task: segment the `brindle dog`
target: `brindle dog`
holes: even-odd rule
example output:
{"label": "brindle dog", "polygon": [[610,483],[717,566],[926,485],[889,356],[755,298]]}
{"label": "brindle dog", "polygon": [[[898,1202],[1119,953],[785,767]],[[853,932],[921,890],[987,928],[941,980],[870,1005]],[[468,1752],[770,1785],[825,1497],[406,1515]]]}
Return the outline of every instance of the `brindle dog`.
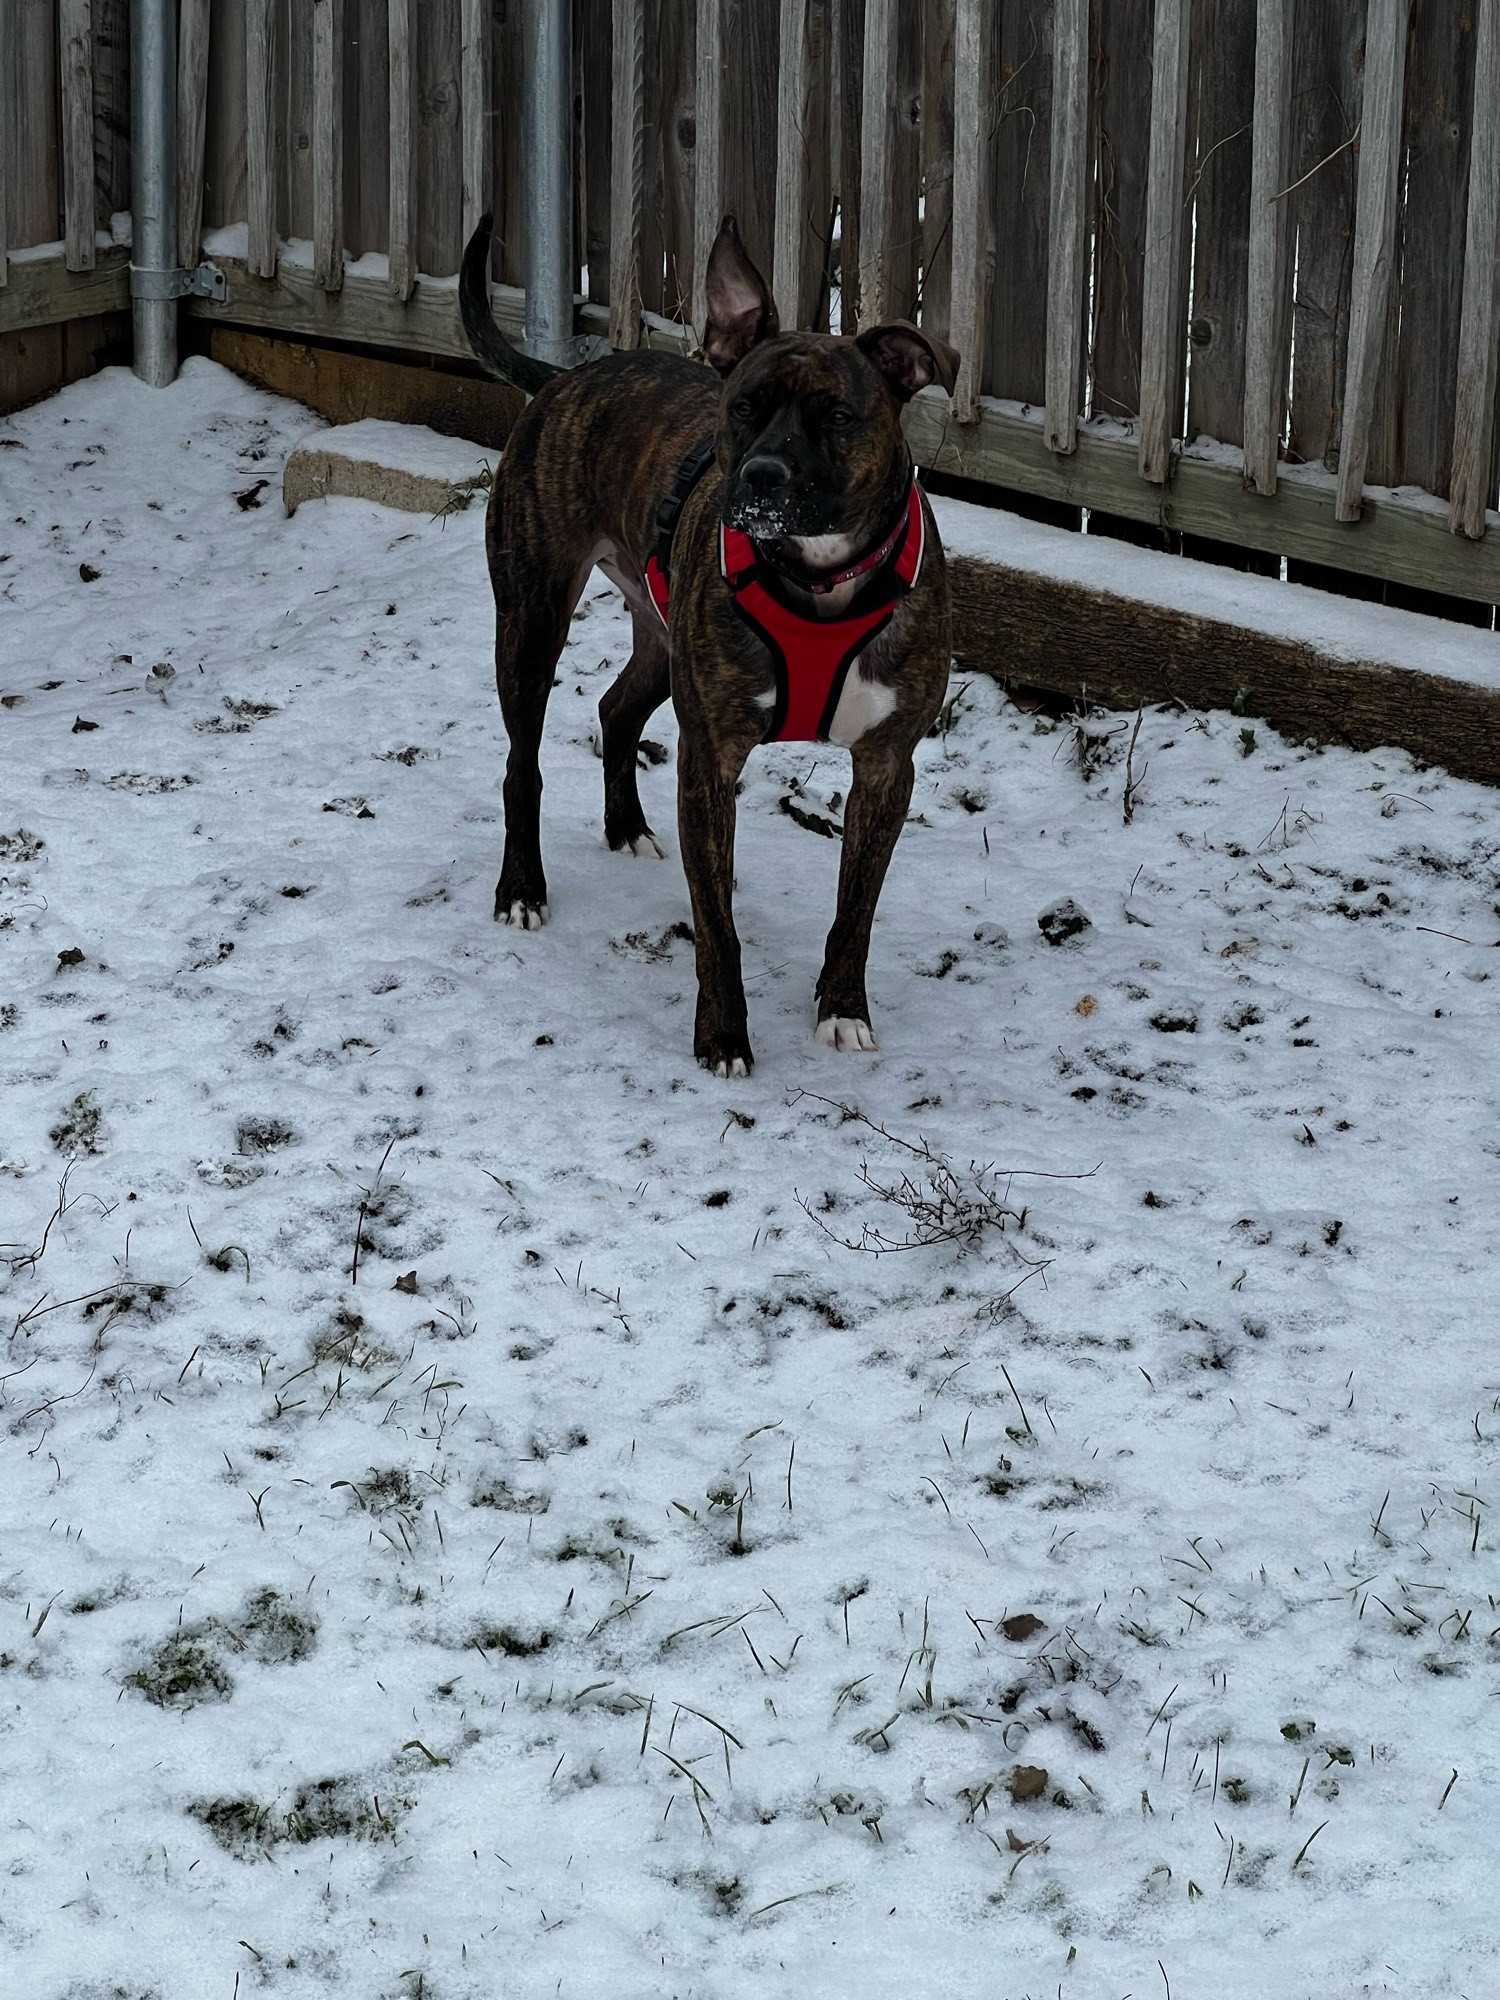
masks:
{"label": "brindle dog", "polygon": [[[943,343],[898,320],[851,338],[780,332],[777,309],[727,217],[707,267],[706,368],[682,357],[643,351],[613,354],[567,372],[522,355],[495,328],[486,294],[491,218],[482,219],[465,253],[459,295],[468,340],[489,369],[534,396],[510,435],[489,504],[485,539],[497,610],[496,683],[510,746],[504,785],[506,835],[495,917],[534,929],[549,915],[539,836],[539,747],[548,697],[573,610],[596,563],[624,593],[632,618],[633,656],[600,702],[607,839],[613,849],[662,856],[637,796],[637,752],[644,725],[670,692],[679,721],[679,833],[692,904],[699,990],[694,1043],[697,1060],[720,1076],[745,1076],[753,1063],[732,902],[737,781],[751,749],[766,738],[775,679],[770,649],[738,613],[719,566],[719,524],[743,528],[803,616],[842,617],[861,586],[859,578],[827,590],[826,579],[881,545],[908,494],[913,468],[900,423],[901,405],[931,381],[952,392],[958,357]],[[836,910],[817,987],[818,1039],[838,1049],[875,1049],[864,977],[874,910],[913,789],[913,752],[944,700],[950,657],[950,605],[941,549],[925,495],[920,498],[926,537],[920,576],[850,672],[827,734],[853,755]],[[657,543],[657,513],[688,453],[716,437],[714,458],[683,506],[671,554],[670,641],[648,596],[644,569]]]}

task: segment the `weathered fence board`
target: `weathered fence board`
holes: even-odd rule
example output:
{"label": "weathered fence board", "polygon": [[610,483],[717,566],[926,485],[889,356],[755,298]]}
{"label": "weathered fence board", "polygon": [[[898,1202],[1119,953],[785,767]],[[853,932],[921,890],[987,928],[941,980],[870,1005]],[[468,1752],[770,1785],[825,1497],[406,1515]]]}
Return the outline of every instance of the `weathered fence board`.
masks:
{"label": "weathered fence board", "polygon": [[404,302],[411,294],[417,275],[416,241],[418,201],[414,103],[416,85],[414,31],[411,15],[413,0],[388,0],[389,164],[388,285],[393,297]]}
{"label": "weathered fence board", "polygon": [[1153,0],[1093,0],[1092,43],[1093,54],[1092,107],[1094,170],[1094,307],[1090,405],[1092,413],[1117,416],[1136,413],[1140,405],[1141,274],[1144,256],[1151,77],[1151,27]]}
{"label": "weathered fence board", "polygon": [[328,292],[338,291],[343,281],[343,0],[313,0],[313,131],[312,135],[314,272],[318,283]]}
{"label": "weathered fence board", "polygon": [[95,215],[97,227],[108,230],[112,216],[130,208],[130,125],[129,10],[127,0],[93,0],[92,15]]}
{"label": "weathered fence board", "polygon": [[1065,455],[1076,447],[1087,254],[1088,112],[1088,0],[1056,0],[1053,35],[1053,82],[1050,142],[1051,188],[1045,379],[1046,439],[1050,448]]}
{"label": "weathered fence board", "polygon": [[889,315],[892,296],[895,218],[893,211],[898,0],[866,0],[862,86],[860,196],[860,325],[877,324]]}
{"label": "weathered fence board", "polygon": [[473,233],[481,214],[490,210],[492,202],[490,123],[491,53],[490,40],[491,13],[490,0],[461,0],[460,84],[462,144],[461,177],[461,235],[465,243]]}
{"label": "weathered fence board", "polygon": [[1407,56],[1399,242],[1399,338],[1392,371],[1381,387],[1380,401],[1389,415],[1383,425],[1378,417],[1367,476],[1380,484],[1416,484],[1446,499],[1449,493],[1452,415],[1457,384],[1471,112],[1474,102],[1474,0],[1423,0],[1413,11]]}
{"label": "weathered fence board", "polygon": [[183,0],[179,12],[177,100],[178,107],[177,166],[178,262],[189,270],[197,265],[203,218],[206,128],[208,105],[210,34],[209,0]]}
{"label": "weathered fence board", "polygon": [[1142,477],[1159,484],[1167,478],[1173,437],[1180,432],[1181,398],[1179,306],[1186,158],[1191,0],[1157,0],[1153,41],[1152,130],[1147,182],[1147,219],[1142,288],[1141,388],[1139,467]]}
{"label": "weathered fence board", "polygon": [[989,199],[996,244],[996,267],[989,320],[984,386],[992,394],[1039,405],[1045,402],[1046,313],[1050,190],[1049,137],[1052,105],[1052,0],[1021,0],[1001,9],[995,38],[997,75],[993,87],[995,129],[991,145],[993,179]]}
{"label": "weathered fence board", "polygon": [[[955,66],[956,0],[927,0],[923,23],[923,75],[920,131],[922,150],[923,207],[921,256],[923,270],[922,325],[946,338],[950,326],[953,271],[953,185],[955,166],[955,91],[966,82]],[[977,135],[970,134],[968,144],[977,151]]]}
{"label": "weathered fence board", "polygon": [[1479,0],[1472,143],[1468,185],[1462,312],[1455,404],[1450,525],[1455,533],[1475,540],[1484,534],[1486,504],[1494,492],[1492,449],[1495,421],[1497,354],[1500,350],[1500,0]]}
{"label": "weathered fence board", "polygon": [[493,195],[498,251],[491,267],[504,283],[523,284],[526,267],[523,119],[523,0],[494,0],[491,101]]}
{"label": "weathered fence board", "polygon": [[1266,495],[1274,493],[1286,391],[1290,261],[1287,254],[1287,198],[1291,89],[1290,56],[1291,0],[1258,0],[1254,90],[1252,183],[1247,259],[1244,438],[1244,475],[1247,484]]}
{"label": "weathered fence board", "polygon": [[[610,293],[609,245],[612,111],[611,47],[612,26],[610,0],[581,0],[582,28],[575,58],[582,93],[584,228],[583,256],[587,269],[587,297],[595,303],[607,303]],[[700,6],[713,5],[717,19],[717,0],[700,0]]]}
{"label": "weathered fence board", "polygon": [[985,0],[957,0],[954,25],[953,178],[951,205],[953,275],[948,330],[961,358],[953,400],[953,416],[965,425],[976,420],[983,356],[988,220],[985,205],[988,176],[983,172],[984,82],[986,75]]}
{"label": "weathered fence board", "polygon": [[635,348],[640,340],[641,289],[640,250],[644,132],[644,0],[614,0],[613,81],[613,147],[611,195],[611,269],[610,342],[617,349]]}
{"label": "weathered fence board", "polygon": [[95,209],[93,141],[93,82],[91,0],[57,0],[61,82],[63,195],[66,259],[69,270],[79,272],[92,269],[95,261]]}
{"label": "weathered fence board", "polygon": [[1386,336],[1386,310],[1396,244],[1402,147],[1402,107],[1409,0],[1369,0],[1366,30],[1363,103],[1348,353],[1348,373],[1339,462],[1338,517],[1346,521],[1357,520],[1360,512],[1379,359]]}
{"label": "weathered fence board", "polygon": [[1189,326],[1187,436],[1201,434],[1225,443],[1243,444],[1243,430],[1256,25],[1256,0],[1194,0],[1189,195],[1194,209],[1191,319]]}
{"label": "weathered fence board", "polygon": [[1321,0],[1296,0],[1292,55],[1293,80],[1291,178],[1286,187],[1296,244],[1296,284],[1293,311],[1294,365],[1291,384],[1291,462],[1336,464],[1344,391],[1354,219],[1355,159],[1353,147],[1360,126],[1364,36],[1363,9]]}
{"label": "weathered fence board", "polygon": [[412,19],[416,32],[418,197],[417,258],[421,272],[449,273],[457,269],[462,247],[462,152],[459,71],[461,28],[458,0],[414,0]]}
{"label": "weathered fence board", "polygon": [[246,148],[247,263],[254,275],[273,277],[277,252],[276,203],[276,134],[274,68],[275,42],[273,0],[245,0]]}

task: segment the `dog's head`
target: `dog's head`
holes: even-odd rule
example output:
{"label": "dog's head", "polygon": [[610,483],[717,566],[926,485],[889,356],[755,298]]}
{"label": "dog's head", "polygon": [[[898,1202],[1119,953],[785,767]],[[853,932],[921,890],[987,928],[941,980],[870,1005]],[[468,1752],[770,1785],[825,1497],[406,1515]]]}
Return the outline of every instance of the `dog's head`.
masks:
{"label": "dog's head", "polygon": [[852,337],[779,332],[779,317],[768,287],[743,247],[733,217],[724,218],[707,266],[705,356],[725,381],[718,438],[719,464],[725,475],[725,519],[760,540],[796,538],[810,567],[835,567],[879,531],[908,482],[911,466],[900,423],[901,406],[919,389],[936,382],[951,394],[960,357],[945,343],[898,319]]}

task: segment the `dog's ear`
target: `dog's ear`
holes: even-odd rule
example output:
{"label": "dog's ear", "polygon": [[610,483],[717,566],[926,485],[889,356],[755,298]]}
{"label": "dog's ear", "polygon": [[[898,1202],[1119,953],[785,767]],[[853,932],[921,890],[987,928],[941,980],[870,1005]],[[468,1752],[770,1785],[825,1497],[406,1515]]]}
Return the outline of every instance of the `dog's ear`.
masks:
{"label": "dog's ear", "polygon": [[779,317],[768,286],[744,249],[734,216],[725,216],[709,256],[706,274],[706,324],[702,339],[706,358],[721,376],[727,376],[751,348],[779,332]]}
{"label": "dog's ear", "polygon": [[956,350],[943,341],[920,330],[902,319],[873,328],[857,336],[857,344],[879,371],[900,401],[906,402],[919,390],[935,382],[951,395],[954,389],[960,358]]}

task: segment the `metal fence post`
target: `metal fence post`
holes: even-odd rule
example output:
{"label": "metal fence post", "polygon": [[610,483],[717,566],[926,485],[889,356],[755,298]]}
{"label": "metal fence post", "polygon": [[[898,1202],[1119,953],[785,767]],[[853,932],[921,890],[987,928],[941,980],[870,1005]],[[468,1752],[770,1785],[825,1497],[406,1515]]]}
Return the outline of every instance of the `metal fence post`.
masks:
{"label": "metal fence post", "polygon": [[573,200],[572,15],[570,0],[524,0],[525,90],[524,151],[527,167],[524,186],[527,262],[524,344],[535,358],[567,366],[578,358],[573,329]]}
{"label": "metal fence post", "polygon": [[177,288],[176,111],[176,0],[134,0],[131,8],[132,230],[131,283],[134,373],[148,385],[168,387],[177,375]]}

